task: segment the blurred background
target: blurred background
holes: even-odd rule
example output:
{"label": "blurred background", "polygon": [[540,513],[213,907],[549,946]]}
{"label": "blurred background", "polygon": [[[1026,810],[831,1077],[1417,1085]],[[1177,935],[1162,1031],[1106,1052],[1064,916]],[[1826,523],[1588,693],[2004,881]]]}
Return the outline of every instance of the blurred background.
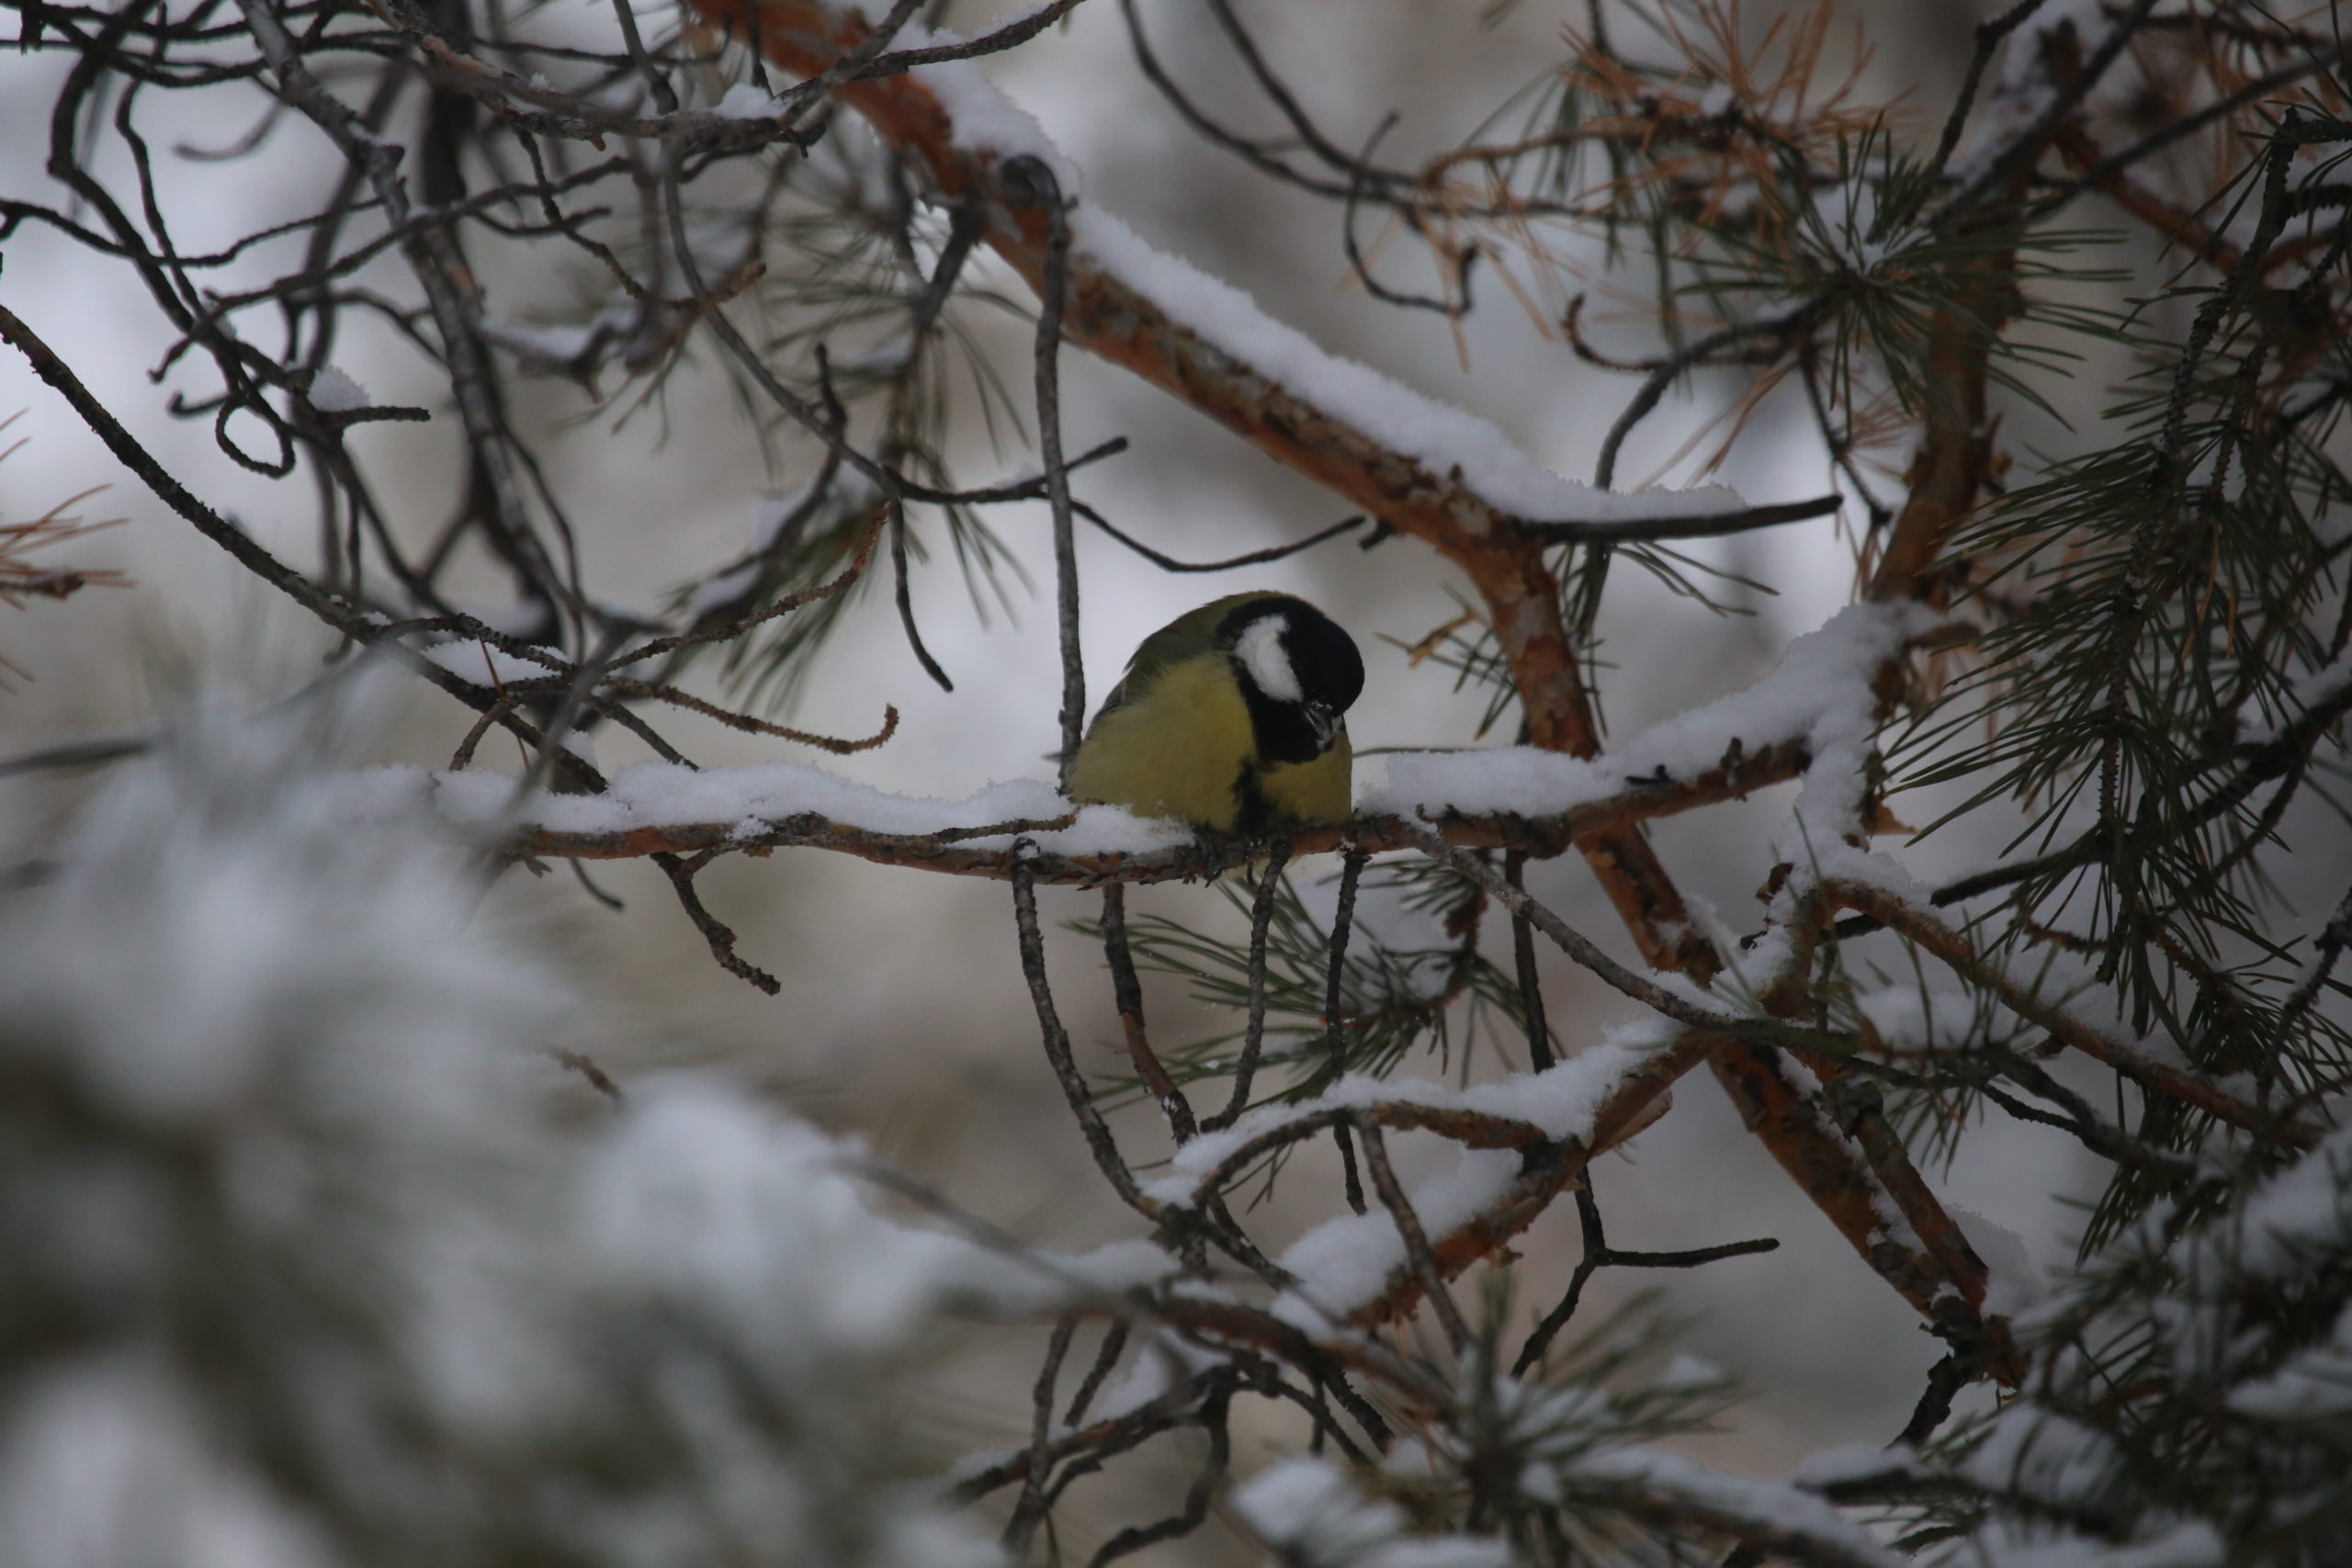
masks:
{"label": "blurred background", "polygon": [[[1040,1055],[1001,885],[891,870],[808,851],[718,863],[700,884],[751,959],[785,981],[770,999],[719,971],[651,868],[616,863],[592,872],[627,908],[603,908],[568,874],[509,871],[477,919],[528,931],[567,966],[594,1021],[585,1048],[621,1082],[666,1066],[722,1066],[1039,1246],[1079,1248],[1130,1234],[1130,1219],[1102,1187]],[[1548,465],[1583,479],[1633,382],[1578,361],[1555,329],[1494,287],[1463,323],[1384,307],[1350,280],[1336,208],[1257,177],[1185,128],[1141,80],[1111,0],[1098,0],[1031,45],[985,65],[1085,172],[1085,195],[1327,345],[1496,422]],[[1640,1291],[1684,1327],[1681,1344],[1752,1391],[1720,1432],[1690,1443],[1712,1461],[1769,1474],[1826,1445],[1886,1442],[1901,1427],[1939,1348],[1745,1134],[1713,1082],[1690,1077],[1664,1120],[1593,1172],[1615,1246],[1670,1249],[1769,1235],[1781,1248],[1681,1273],[1602,1272],[1585,1310],[1594,1321]],[[139,725],[204,690],[263,707],[322,675],[322,633],[162,507],[13,355],[0,355],[0,417],[20,410],[0,472],[0,519],[23,519],[97,485],[79,512],[123,524],[59,552],[131,581],[0,616],[0,756]],[[1013,581],[1008,603],[973,593],[938,551],[913,586],[928,642],[957,689],[940,692],[909,654],[885,592],[867,592],[819,661],[789,721],[834,734],[869,733],[884,701],[905,716],[889,745],[833,760],[682,717],[673,732],[702,761],[811,761],[881,787],[944,797],[1049,771],[1057,691],[1050,601]],[[587,579],[607,601],[646,604],[744,547],[756,504],[806,478],[804,451],[765,452],[743,407],[699,343],[654,399],[598,400],[560,378],[514,379],[515,405],[582,526]],[[1562,32],[1585,8],[1532,0],[1256,0],[1244,10],[1308,107],[1344,143],[1399,115],[1383,153],[1403,164],[1456,145],[1563,56]],[[1215,594],[1267,586],[1309,596],[1355,633],[1371,670],[1351,727],[1359,750],[1472,743],[1483,699],[1401,651],[1456,613],[1448,569],[1409,538],[1365,551],[1345,538],[1271,567],[1174,578],[1091,532],[1080,537],[1089,690],[1098,701],[1141,634]],[[1850,596],[1852,551],[1826,520],[1690,547],[1693,556],[1771,592],[1724,582],[1718,615],[1621,570],[1601,616],[1604,712],[1614,737],[1751,681]],[[1078,491],[1131,533],[1175,555],[1203,560],[1299,536],[1344,514],[1336,501],[1125,374],[1071,355],[1064,378],[1069,450],[1124,434],[1131,449],[1082,473]],[[207,426],[164,412],[178,372],[152,377],[170,333],[132,276],[35,225],[7,242],[0,292],[192,490],[291,557],[310,550],[316,501],[306,481],[266,482],[220,457]],[[150,135],[189,194],[175,221],[183,248],[205,249],[303,209],[337,170],[324,140],[290,118],[246,161],[205,161],[254,128],[261,95],[238,87],[154,102]],[[2010,1122],[1987,1125],[1938,1181],[1951,1203],[2018,1234],[2043,1265],[2067,1258],[2094,1174],[2060,1135]],[[907,1427],[937,1459],[1024,1441],[1037,1334],[978,1325],[908,1384]],[[1905,93],[1931,126],[1950,101],[1979,6],[1848,6],[1827,46],[1873,98]],[[1652,827],[1676,880],[1733,932],[1751,929],[1786,788]],[[354,433],[394,510],[423,532],[454,503],[457,445],[447,419]],[[1826,462],[1808,427],[1776,401],[1762,408],[1718,475],[1759,503],[1820,493]],[[46,112],[63,58],[0,59],[0,188],[62,199],[41,173]],[[1143,6],[1167,62],[1211,110],[1258,123],[1218,38],[1180,0]],[[1720,372],[1645,424],[1620,466],[1621,482],[1695,480],[1686,446],[1741,389]],[[1050,961],[1083,1062],[1113,1072],[1116,1034],[1098,948],[1057,931]],[[492,308],[510,320],[563,319],[582,278],[520,243],[481,259]],[[1577,1260],[1574,1212],[1564,1202],[1523,1238],[1510,1286],[1522,1315],[1546,1309]],[[379,402],[432,401],[432,370],[388,335],[349,338],[335,359]],[[1068,1529],[1110,1530],[1189,1473],[1170,1455],[1074,1493]],[[442,766],[471,715],[419,687],[382,742],[382,759]],[[1552,1025],[1571,1052],[1630,1013],[1625,1002],[1544,954]],[[91,785],[85,774],[0,780],[19,846],[37,846]],[[1532,865],[1531,888],[1582,931],[1631,953],[1580,862]],[[1034,466],[1023,434],[956,416],[956,473],[973,484]],[[1333,1212],[1337,1182],[1302,1161],[1261,1225],[1275,1244]],[[1996,850],[1963,826],[1900,851],[1928,880],[1976,867]],[[1022,504],[991,518],[1037,585],[1052,577],[1046,509]],[[1017,389],[1030,352],[1026,319],[967,313],[976,340]],[[1173,979],[1146,976],[1155,1037],[1180,1043],[1213,1027]],[[1215,888],[1138,889],[1136,911],[1229,921]],[[1631,355],[1653,346],[1648,330],[1597,296],[1590,334]],[[1238,1539],[1217,1526],[1149,1561],[1241,1562]],[[1417,243],[1395,235],[1377,264],[1399,288],[1431,281]],[[1138,1161],[1165,1153],[1156,1118],[1124,1112],[1116,1125]],[[549,30],[605,26],[604,9],[562,0],[541,14]],[[1090,919],[1092,896],[1046,890],[1049,920]],[[645,754],[607,729],[597,760],[608,773]],[[1453,1156],[1398,1137],[1408,1179]],[[1001,8],[954,4],[947,24],[978,32]],[[2115,366],[2082,366],[2082,422]],[[2004,439],[2030,448],[2039,415],[2013,409]],[[1933,820],[1941,803],[1897,796],[1905,821]],[[1781,8],[1757,0],[1743,23],[1760,35]],[[1237,1472],[1261,1462],[1240,1429]]]}

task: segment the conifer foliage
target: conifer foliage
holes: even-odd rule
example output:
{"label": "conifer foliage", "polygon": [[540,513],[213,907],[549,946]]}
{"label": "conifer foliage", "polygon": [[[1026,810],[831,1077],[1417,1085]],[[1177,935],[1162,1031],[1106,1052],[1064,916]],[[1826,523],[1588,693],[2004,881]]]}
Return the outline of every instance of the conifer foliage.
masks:
{"label": "conifer foliage", "polygon": [[[313,692],[258,726],[206,709],[144,734],[55,744],[8,769],[124,765],[62,843],[23,846],[0,888],[0,1558],[27,1564],[1176,1562],[1223,1529],[1291,1568],[1654,1563],[2192,1568],[2352,1562],[2352,891],[2345,721],[2352,709],[2352,52],[2333,8],[2213,0],[2025,0],[1984,17],[1945,102],[1879,92],[1866,38],[1825,3],[1766,16],[1721,0],[1589,0],[1532,90],[1498,84],[1475,140],[1419,161],[1383,161],[1390,124],[1323,124],[1262,8],[1233,0],[1114,0],[1141,103],[1262,178],[1323,199],[1364,310],[1523,312],[1623,386],[1589,485],[1544,470],[1490,426],[1327,351],[1125,229],[987,72],[989,56],[1047,50],[1080,0],[1052,0],[960,38],[922,0],[708,0],[582,11],[464,0],[13,0],[12,79],[49,93],[45,183],[0,192],[0,240],[75,248],[94,290],[170,323],[171,414],[206,423],[226,458],[315,504],[310,540],[280,548],[157,460],[43,326],[60,302],[9,289],[0,336],[168,510],[317,621],[337,657],[438,688],[470,726],[446,770],[370,769],[348,697]],[[731,984],[784,987],[703,903],[695,878],[720,855],[780,850],[997,881],[1047,1061],[1131,1239],[1083,1258],[1051,1256],[725,1084],[614,1083],[607,1122],[552,1126],[514,1067],[562,1019],[559,978],[450,934],[468,869],[650,858]],[[859,688],[829,650],[851,615],[879,614],[943,687],[918,612],[949,564],[981,599],[1051,582],[1065,752],[1086,709],[1079,525],[1178,572],[1265,561],[1345,535],[1427,560],[1435,629],[1408,652],[1452,666],[1485,745],[1396,759],[1348,824],[1216,843],[1014,783],[958,802],[887,798],[814,767],[700,768],[662,726],[690,713],[798,751],[860,752],[898,730],[836,738],[786,723],[795,695]],[[1614,1246],[1586,1168],[1713,1078],[1785,1176],[1943,1347],[1905,1429],[1764,1481],[1695,1462],[1672,1439],[1736,1415],[1736,1393],[1640,1316],[1596,1320],[1582,1293],[1600,1269],[1696,1269],[1775,1245],[1755,1237],[1671,1254]],[[720,364],[790,481],[741,550],[653,599],[594,574],[601,511],[567,486],[520,407],[554,379],[649,419],[690,358]],[[1366,518],[1218,564],[1132,533],[1078,492],[1125,440],[1064,451],[1060,367],[1103,358],[1320,485]],[[1853,603],[1782,649],[1775,675],[1637,735],[1604,736],[1601,610],[1639,576],[1703,617],[1724,591],[1690,541],[1798,527],[1851,544]],[[2074,1268],[2029,1305],[2005,1250],[1938,1196],[1939,1163],[1999,1119],[2055,1128],[2109,1168]],[[1046,1342],[1019,1445],[922,1478],[886,1418],[910,1355],[956,1311]],[[1786,784],[1789,812],[1756,858],[1761,924],[1723,932],[1679,889],[1644,825]],[[239,165],[299,130],[334,159],[322,196],[266,230],[196,249],[192,166]],[[1121,1031],[1114,1057],[1081,1049],[1047,972],[1041,887],[1084,887]],[[1811,434],[1817,493],[1791,502],[1628,484],[1645,463],[1702,478],[1792,421]],[[87,531],[64,506],[0,529],[0,601],[27,615],[113,574],[22,559]],[[427,536],[360,426],[420,423],[457,455],[459,504]],[[1069,1492],[1141,1451],[1185,1456],[1185,1483],[1098,1539],[1069,1528]],[[1527,893],[1527,865],[1557,858],[1589,871],[1624,921],[1630,962]],[[1565,1298],[1527,1300],[1511,1246],[1542,1215],[1572,1213],[1584,1250]],[[1605,1032],[1546,1007],[1536,954],[1555,948],[1639,1013]],[[362,328],[399,345],[432,397],[379,404],[336,361]],[[563,321],[512,314],[499,279],[559,256],[586,281]],[[1931,887],[1905,860],[1916,831],[1986,844],[1982,871]],[[1034,439],[1034,470],[955,472],[966,423]],[[1130,885],[1207,876],[1197,921],[1127,912]],[[196,159],[156,128],[232,105],[259,118]],[[1327,1217],[1276,1248],[1247,1200],[1274,1186]],[[1235,1438],[1246,1405],[1281,1409],[1297,1441],[1272,1464]],[[1694,387],[1723,411],[1669,458],[1654,434]],[[1052,547],[1019,546],[996,520],[1023,501],[1051,512]],[[1408,1191],[1393,1145],[1452,1145],[1447,1170]],[[580,738],[601,730],[656,759],[608,778]],[[1179,994],[1219,1021],[1172,1038]]]}

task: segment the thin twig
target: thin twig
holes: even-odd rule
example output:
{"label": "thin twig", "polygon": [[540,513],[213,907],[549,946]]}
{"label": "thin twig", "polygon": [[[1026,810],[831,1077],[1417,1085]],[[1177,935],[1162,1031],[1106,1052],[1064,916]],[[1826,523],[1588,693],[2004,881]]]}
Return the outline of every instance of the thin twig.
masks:
{"label": "thin twig", "polygon": [[1069,1039],[1054,1004],[1046,970],[1042,935],[1037,918],[1035,884],[1017,845],[1011,878],[1014,897],[1017,935],[1022,964],[1038,1021],[1046,1055],[1098,1166],[1121,1198],[1140,1213],[1156,1217],[1159,1205],[1144,1195],[1121,1155],[1083,1077],[1076,1066]]}
{"label": "thin twig", "polygon": [[1063,1419],[1063,1426],[1074,1427],[1081,1423],[1093,1399],[1114,1369],[1131,1337],[1131,1325],[1127,1319],[1114,1319],[1107,1327],[1093,1363],[1082,1381]]}
{"label": "thin twig", "polygon": [[1399,1234],[1408,1263],[1423,1280],[1426,1298],[1435,1310],[1456,1355],[1465,1353],[1471,1342],[1470,1332],[1451,1292],[1419,1219],[1396,1175],[1385,1148],[1385,1139],[1376,1122],[1365,1117],[1355,1123],[1363,1146],[1365,1164],[1374,1189],[1390,1213]]}
{"label": "thin twig", "polygon": [[2007,12],[1976,25],[1971,58],[1953,104],[1940,131],[1938,145],[1928,165],[1932,178],[1940,178],[1956,147],[1980,86],[1984,71],[2002,39],[2038,10],[2047,0],[2019,0]]}
{"label": "thin twig", "polygon": [[1046,231],[1039,286],[1040,308],[1034,348],[1034,373],[1040,450],[1052,520],[1057,592],[1057,616],[1062,677],[1059,729],[1058,773],[1065,785],[1084,729],[1086,697],[1080,629],[1080,597],[1072,505],[1063,452],[1058,379],[1058,358],[1068,283],[1069,224],[1062,194],[1051,169],[1039,158],[1025,155],[1007,160],[998,173],[1009,201],[1044,206]]}
{"label": "thin twig", "polygon": [[1947,228],[2010,180],[2011,174],[2031,167],[2052,134],[2073,115],[2123,51],[2158,0],[2131,0],[2128,8],[2113,23],[2096,49],[2090,50],[2065,81],[2059,83],[2039,112],[1970,183],[1928,219],[1931,227]]}
{"label": "thin twig", "polygon": [[1028,1543],[1044,1512],[1046,1483],[1051,1466],[1046,1461],[1059,1371],[1072,1340],[1078,1320],[1067,1314],[1057,1322],[1033,1392],[1033,1425],[1029,1468],[1018,1503],[1001,1540],[1008,1554],[1016,1561],[1026,1556]]}
{"label": "thin twig", "polygon": [[781,994],[781,982],[774,976],[741,958],[737,952],[735,932],[710,914],[694,886],[695,867],[676,854],[659,854],[650,857],[669,880],[684,910],[705,938],[715,960],[723,967],[770,996]]}
{"label": "thin twig", "polygon": [[1523,1376],[1540,1362],[1551,1342],[1574,1316],[1591,1276],[1604,1263],[1608,1250],[1601,1218],[1589,1177],[1576,1190],[1575,1201],[1579,1216],[1582,1247],[1580,1256],[1562,1299],[1532,1332],[1513,1364],[1512,1376]]}
{"label": "thin twig", "polygon": [[[1780,315],[1724,326],[1659,361],[1607,433],[1596,462],[1594,484],[1601,490],[1611,489],[1621,447],[1633,429],[1654,410],[1667,390],[1682,376],[1734,344],[1758,338],[1786,343],[1799,334],[1824,308],[1821,300],[1807,299]],[[1555,529],[1575,525],[1582,537],[1596,538],[1580,525],[1544,525]],[[1827,497],[1826,510],[1834,510],[1838,498]]]}
{"label": "thin twig", "polygon": [[[1552,1068],[1555,1061],[1535,958],[1532,923],[1524,912],[1511,912],[1515,976],[1521,1002],[1532,1068],[1539,1073]],[[1511,850],[1505,856],[1505,880],[1512,888],[1524,891],[1523,876],[1527,855],[1523,850]]]}
{"label": "thin twig", "polygon": [[[1346,1047],[1342,1010],[1347,954],[1362,873],[1369,856],[1351,842],[1343,852],[1342,868],[1331,933],[1325,992],[1325,1026],[1329,1076],[1334,1083],[1346,1072]],[[1341,1159],[1345,1197],[1351,1211],[1359,1216],[1368,1213],[1358,1166],[1351,1126],[1344,1122],[1334,1126],[1334,1139]]]}
{"label": "thin twig", "polygon": [[1204,1400],[1196,1422],[1207,1435],[1209,1454],[1188,1489],[1180,1512],[1145,1526],[1125,1528],[1104,1543],[1089,1562],[1089,1568],[1104,1568],[1111,1562],[1165,1540],[1178,1539],[1199,1528],[1205,1521],[1211,1502],[1224,1478],[1230,1459],[1231,1442],[1228,1420],[1229,1391],[1218,1388]]}
{"label": "thin twig", "polygon": [[1363,525],[1366,519],[1361,515],[1346,518],[1294,543],[1261,549],[1214,561],[1194,563],[1178,560],[1132,537],[1110,523],[1099,511],[1083,502],[1072,502],[1073,510],[1120,544],[1162,569],[1172,573],[1206,573],[1277,561],[1297,554]]}
{"label": "thin twig", "polygon": [[1212,1132],[1230,1126],[1248,1107],[1263,1041],[1267,1000],[1266,968],[1269,931],[1282,888],[1282,873],[1291,852],[1287,840],[1276,841],[1261,872],[1253,907],[1248,964],[1249,1002],[1243,1047],[1237,1061],[1232,1091],[1226,1108],[1205,1124]]}
{"label": "thin twig", "polygon": [[1142,991],[1127,935],[1125,909],[1124,885],[1116,882],[1104,886],[1102,926],[1107,964],[1112,973],[1114,999],[1127,1049],[1139,1078],[1161,1110],[1180,1145],[1195,1135],[1198,1130],[1195,1115],[1181,1086],[1170,1076],[1148,1043],[1144,1019]]}

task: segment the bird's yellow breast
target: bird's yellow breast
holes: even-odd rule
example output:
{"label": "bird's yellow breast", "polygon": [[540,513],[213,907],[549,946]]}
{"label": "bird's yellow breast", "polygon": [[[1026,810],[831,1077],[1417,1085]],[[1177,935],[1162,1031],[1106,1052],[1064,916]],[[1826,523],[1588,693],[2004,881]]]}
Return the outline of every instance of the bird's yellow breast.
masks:
{"label": "bird's yellow breast", "polygon": [[1343,729],[1330,750],[1308,762],[1260,767],[1248,705],[1221,654],[1181,661],[1162,671],[1146,692],[1099,715],[1072,762],[1069,782],[1073,798],[1120,805],[1140,815],[1172,818],[1225,834],[1289,825],[1345,821],[1351,807],[1351,756]]}

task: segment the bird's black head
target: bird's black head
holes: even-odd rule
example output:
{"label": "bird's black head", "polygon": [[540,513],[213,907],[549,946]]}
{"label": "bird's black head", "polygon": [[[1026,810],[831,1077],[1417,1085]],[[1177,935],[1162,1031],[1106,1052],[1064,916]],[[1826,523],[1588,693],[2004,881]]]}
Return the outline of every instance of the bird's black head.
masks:
{"label": "bird's black head", "polygon": [[1251,713],[1260,755],[1266,762],[1299,762],[1314,760],[1332,746],[1341,716],[1360,695],[1365,676],[1359,649],[1347,633],[1310,603],[1285,595],[1270,595],[1238,605],[1218,627],[1217,642],[1227,650]]}

